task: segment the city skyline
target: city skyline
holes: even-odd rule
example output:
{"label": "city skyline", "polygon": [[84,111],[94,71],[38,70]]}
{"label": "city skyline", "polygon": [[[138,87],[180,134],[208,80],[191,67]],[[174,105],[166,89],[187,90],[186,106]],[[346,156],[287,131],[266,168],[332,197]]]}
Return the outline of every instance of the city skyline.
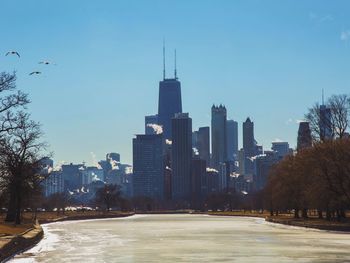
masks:
{"label": "city skyline", "polygon": [[[348,18],[349,3],[340,0],[337,7],[326,2],[314,6],[315,0],[302,3],[269,1],[262,3],[255,1],[222,2],[220,6],[206,2],[194,1],[190,3],[181,1],[173,5],[174,13],[166,13],[168,2],[154,1],[156,8],[151,9],[141,2],[128,5],[124,2],[104,1],[108,8],[90,2],[83,6],[65,1],[60,5],[38,1],[42,5],[34,5],[21,1],[4,1],[3,7],[10,10],[16,5],[16,17],[7,12],[0,19],[3,25],[11,24],[11,28],[5,28],[1,48],[2,55],[13,49],[21,53],[21,58],[4,55],[0,61],[2,69],[8,71],[17,70],[19,89],[29,93],[32,104],[28,107],[34,119],[40,120],[56,162],[61,161],[94,164],[108,152],[115,151],[121,154],[123,163],[132,163],[132,137],[144,130],[144,116],[157,113],[158,82],[162,79],[162,53],[163,37],[166,42],[166,67],[167,77],[173,75],[173,49],[178,48],[178,77],[182,84],[183,112],[189,112],[193,121],[193,130],[210,125],[210,108],[212,104],[224,104],[227,108],[228,118],[239,122],[238,131],[242,131],[242,123],[248,116],[255,122],[255,139],[266,148],[270,148],[271,142],[277,138],[289,142],[291,147],[296,148],[298,123],[310,105],[321,100],[321,90],[325,90],[326,95],[347,92],[349,83],[346,73],[350,70],[349,59],[350,22]],[[58,64],[46,66],[37,63],[46,58]],[[44,73],[39,76],[28,76],[28,72],[40,69]],[[178,12],[182,14],[182,21],[175,19]],[[241,133],[239,139],[239,148],[243,147]],[[155,17],[147,16],[150,11]],[[67,28],[65,23],[70,23],[71,27]],[[140,33],[147,29],[147,35]],[[48,22],[43,24],[41,18]]]}

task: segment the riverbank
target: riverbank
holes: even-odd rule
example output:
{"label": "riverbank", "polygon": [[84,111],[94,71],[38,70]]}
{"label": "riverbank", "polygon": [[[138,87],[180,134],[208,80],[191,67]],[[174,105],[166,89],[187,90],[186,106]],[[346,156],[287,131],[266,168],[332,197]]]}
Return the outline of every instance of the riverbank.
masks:
{"label": "riverbank", "polygon": [[343,219],[342,221],[337,221],[333,220],[329,221],[325,219],[319,219],[315,217],[310,217],[305,219],[301,218],[296,219],[290,214],[282,214],[278,216],[272,216],[267,212],[259,213],[261,212],[251,212],[235,211],[230,212],[208,212],[209,215],[222,216],[226,216],[253,217],[264,218],[268,222],[293,226],[323,230],[331,231],[348,232],[350,233],[350,218]]}
{"label": "riverbank", "polygon": [[23,216],[23,224],[15,226],[16,225],[5,223],[0,223],[0,263],[11,257],[34,246],[36,244],[43,238],[44,234],[41,224],[46,224],[55,222],[79,220],[100,219],[117,218],[130,216],[134,214],[130,212],[116,212],[112,211],[108,213],[104,213],[93,211],[86,211],[84,212],[67,212],[63,215],[59,215],[55,212],[41,212],[37,214],[37,224],[31,224],[33,215],[32,213],[25,213]]}
{"label": "riverbank", "polygon": [[32,247],[36,244],[43,238],[44,234],[42,227],[39,225],[33,225],[33,226],[20,234],[10,235],[0,236],[0,262],[2,262],[16,254],[22,251],[24,251]]}
{"label": "riverbank", "polygon": [[332,231],[346,232],[350,233],[350,220],[348,219],[344,219],[341,221],[328,221],[324,219],[313,218],[301,219],[303,218],[296,219],[292,217],[272,217],[270,216],[265,218],[266,221],[274,223],[287,225],[314,229]]}

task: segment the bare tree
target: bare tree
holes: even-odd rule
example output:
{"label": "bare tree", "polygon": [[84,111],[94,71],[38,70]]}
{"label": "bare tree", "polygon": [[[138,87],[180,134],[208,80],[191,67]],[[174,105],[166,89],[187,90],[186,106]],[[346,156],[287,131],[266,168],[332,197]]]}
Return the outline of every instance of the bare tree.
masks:
{"label": "bare tree", "polygon": [[[322,116],[321,110],[321,106],[317,103],[315,103],[312,107],[308,109],[308,113],[304,115],[306,119],[310,124],[310,126],[312,138],[314,142],[325,141],[324,130],[325,129],[326,129],[333,132],[334,128],[330,118],[323,119]],[[333,137],[333,134],[330,135]]]}
{"label": "bare tree", "polygon": [[328,100],[328,104],[331,111],[331,118],[332,126],[334,133],[336,137],[343,138],[345,133],[349,126],[350,110],[350,98],[348,95],[342,94],[340,95],[334,95]]}
{"label": "bare tree", "polygon": [[20,91],[15,92],[16,86],[16,74],[14,73],[10,74],[3,71],[0,75],[0,139],[3,135],[3,134],[17,128],[16,124],[19,124],[18,120],[20,117],[16,111],[26,106],[29,102],[28,95]]}
{"label": "bare tree", "polygon": [[42,135],[41,129],[39,124],[31,120],[29,115],[23,112],[19,112],[16,119],[12,122],[16,129],[11,129],[0,138],[0,166],[1,188],[6,189],[9,198],[8,211],[5,221],[14,222],[19,225],[21,221],[21,213],[24,197],[36,191],[42,181],[41,168],[42,151],[45,149],[46,145],[42,142],[39,141]]}
{"label": "bare tree", "polygon": [[120,186],[112,184],[106,184],[105,186],[98,189],[97,188],[95,200],[96,204],[100,205],[105,206],[107,212],[109,212],[111,207],[115,206],[116,205],[120,202],[121,198],[121,190]]}
{"label": "bare tree", "polygon": [[326,105],[319,105],[317,102],[313,107],[309,108],[308,112],[305,116],[306,120],[310,122],[310,127],[313,139],[316,142],[323,142],[331,138],[340,138],[344,137],[346,131],[349,127],[350,109],[350,98],[348,95],[343,94],[339,95],[333,95],[327,100]]}

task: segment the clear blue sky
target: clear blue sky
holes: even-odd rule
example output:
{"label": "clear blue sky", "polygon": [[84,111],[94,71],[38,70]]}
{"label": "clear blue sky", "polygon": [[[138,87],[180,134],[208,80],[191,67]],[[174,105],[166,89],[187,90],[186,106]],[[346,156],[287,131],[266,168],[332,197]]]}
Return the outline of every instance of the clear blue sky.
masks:
{"label": "clear blue sky", "polygon": [[[18,50],[22,58],[0,56],[0,71],[18,70],[18,88],[29,93],[32,101],[29,109],[34,119],[42,123],[46,141],[51,145],[55,161],[92,162],[92,151],[101,160],[106,152],[120,152],[123,162],[132,163],[132,135],[144,132],[144,115],[156,113],[158,100],[158,82],[162,76],[162,42],[165,37],[167,49],[167,72],[170,77],[173,72],[173,49],[178,48],[178,74],[182,84],[183,108],[193,119],[194,128],[210,125],[210,108],[213,103],[222,103],[226,105],[229,117],[239,121],[239,140],[241,145],[241,123],[248,115],[255,122],[255,139],[266,148],[270,148],[271,141],[277,138],[286,141],[295,147],[297,132],[297,120],[301,119],[309,106],[321,99],[321,90],[325,89],[326,95],[350,92],[350,2],[345,0],[313,1],[278,0],[252,1],[247,0],[207,1],[202,0],[164,1],[92,1],[2,0],[0,21],[1,27],[0,53],[4,54],[9,50]],[[57,66],[37,65],[43,58],[55,62]],[[27,76],[33,70],[41,70],[44,74],[36,76]]]}

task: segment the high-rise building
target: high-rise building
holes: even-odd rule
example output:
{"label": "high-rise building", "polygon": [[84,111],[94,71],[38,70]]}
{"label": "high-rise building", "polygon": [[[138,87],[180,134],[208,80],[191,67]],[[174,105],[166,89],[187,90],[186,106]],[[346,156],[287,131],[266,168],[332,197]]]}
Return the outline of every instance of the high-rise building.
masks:
{"label": "high-rise building", "polygon": [[255,145],[256,147],[254,136],[254,123],[250,120],[249,116],[244,123],[243,121],[243,147],[245,155],[245,156],[250,157],[251,157],[257,154],[255,152],[256,148]]}
{"label": "high-rise building", "polygon": [[172,120],[172,198],[175,200],[190,200],[191,194],[191,172],[192,150],[192,120],[187,113],[178,113]]}
{"label": "high-rise building", "polygon": [[244,164],[245,170],[245,175],[249,177],[248,175],[252,175],[254,167],[253,168],[253,163],[251,158],[256,155],[257,155],[258,149],[256,142],[254,138],[254,123],[250,120],[249,116],[244,123],[243,121],[243,146],[245,157],[244,162],[246,163]]}
{"label": "high-rise building", "polygon": [[164,195],[164,190],[163,147],[163,138],[161,134],[156,135],[136,135],[136,138],[133,139],[133,186],[134,196],[145,196],[150,197],[156,199],[163,199]]}
{"label": "high-rise building", "polygon": [[297,141],[297,149],[298,151],[312,146],[312,140],[310,126],[309,127],[309,122],[300,122],[299,125]]}
{"label": "high-rise building", "polygon": [[156,133],[153,127],[151,126],[154,125],[158,125],[158,115],[156,114],[157,115],[153,115],[145,116],[145,134],[147,135],[152,134],[156,134]]}
{"label": "high-rise building", "polygon": [[193,135],[193,147],[195,147],[198,151],[199,158],[206,161],[206,165],[209,166],[210,158],[210,128],[208,127],[200,127],[199,130],[194,132]]}
{"label": "high-rise building", "polygon": [[172,139],[172,130],[171,126],[172,122],[172,118],[174,118],[176,113],[182,113],[181,85],[180,81],[179,81],[177,76],[176,61],[176,51],[175,54],[175,67],[174,78],[166,78],[165,69],[165,49],[163,46],[163,80],[159,82],[159,92],[158,115],[158,124],[163,127],[163,135],[164,139]]}
{"label": "high-rise building", "polygon": [[253,180],[254,190],[257,191],[262,190],[265,186],[267,182],[270,170],[272,166],[278,162],[281,158],[273,151],[265,151],[263,155],[259,155],[255,157],[254,158],[254,169]]}
{"label": "high-rise building", "polygon": [[233,120],[227,120],[227,160],[230,161],[236,161],[238,157],[238,122],[237,122]]}
{"label": "high-rise building", "polygon": [[53,194],[59,193],[63,193],[64,191],[64,180],[62,171],[54,171],[50,173],[49,174],[45,179],[44,179],[42,184],[43,186],[45,196],[47,197]]}
{"label": "high-rise building", "polygon": [[62,171],[64,182],[65,191],[66,190],[73,191],[77,189],[81,189],[82,185],[82,175],[81,170],[85,169],[85,165],[83,164],[77,164],[69,163],[71,164],[62,165]]}
{"label": "high-rise building", "polygon": [[319,124],[320,136],[320,140],[323,141],[332,139],[333,135],[332,134],[332,126],[331,113],[331,109],[325,105],[323,104],[321,104],[319,109],[320,113]]}
{"label": "high-rise building", "polygon": [[107,153],[106,156],[106,160],[108,161],[112,161],[112,160],[116,162],[120,162],[120,155],[119,153],[115,153],[111,152],[113,153]]}
{"label": "high-rise building", "polygon": [[194,209],[198,209],[200,208],[200,204],[202,200],[202,180],[206,175],[206,161],[199,158],[195,158],[193,159],[192,160],[192,164],[191,175],[192,173],[191,182],[191,200],[192,208]]}
{"label": "high-rise building", "polygon": [[238,153],[239,170],[239,174],[244,175],[245,173],[245,157],[246,159],[245,155],[244,150],[245,149],[241,148]]}
{"label": "high-rise building", "polygon": [[288,142],[284,142],[276,141],[277,142],[272,142],[272,146],[271,148],[276,154],[279,158],[284,158],[284,157],[292,152],[289,146],[289,144]]}
{"label": "high-rise building", "polygon": [[211,117],[211,126],[212,134],[211,132],[212,140],[212,167],[218,170],[221,163],[225,162],[227,159],[227,139],[226,132],[227,112],[225,106],[222,105],[218,106],[213,105],[211,111],[212,116]]}

